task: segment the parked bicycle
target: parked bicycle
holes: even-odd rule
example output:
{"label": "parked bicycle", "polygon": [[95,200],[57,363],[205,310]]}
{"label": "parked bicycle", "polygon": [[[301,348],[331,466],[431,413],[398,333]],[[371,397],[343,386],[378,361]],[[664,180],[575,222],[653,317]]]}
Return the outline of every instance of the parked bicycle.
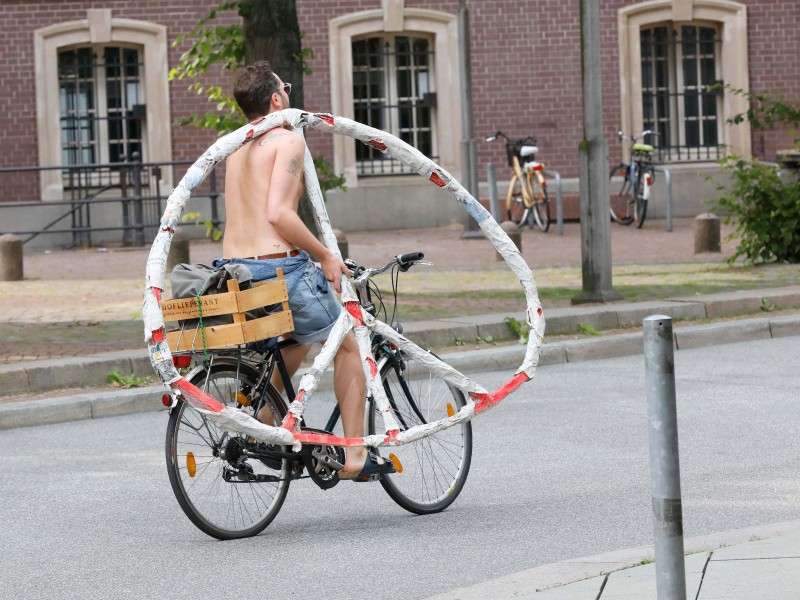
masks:
{"label": "parked bicycle", "polygon": [[[204,414],[176,396],[171,407],[166,439],[166,460],[171,487],[184,513],[202,531],[221,540],[254,536],[266,528],[281,509],[291,481],[307,477],[324,490],[339,483],[338,473],[344,468],[344,449],[339,445],[304,443],[299,454],[287,446],[268,445],[244,433],[225,431]],[[239,408],[254,417],[266,405],[278,423],[286,416],[295,395],[281,351],[295,342],[289,340],[273,344],[262,352],[244,347],[173,354],[173,364],[185,368],[199,361],[185,378],[223,405]],[[471,463],[472,432],[469,420],[413,442],[396,447],[376,449],[395,465],[396,473],[377,477],[389,496],[404,509],[421,515],[442,511],[456,500],[465,483]],[[446,382],[422,361],[416,360],[373,331],[371,339],[373,353],[390,408],[402,431],[456,414],[467,403],[463,393]],[[361,307],[371,314],[388,316],[387,306],[372,278],[391,269],[393,299],[392,318],[385,321],[402,334],[402,325],[397,319],[397,286],[399,274],[422,262],[423,253],[417,252],[397,256],[380,268],[368,269],[352,260],[347,261]],[[367,434],[383,434],[381,416],[371,396],[367,401]],[[332,434],[341,416],[337,404],[322,428],[316,429],[301,420],[301,431]],[[282,396],[269,381],[276,369],[287,393]]]}
{"label": "parked bicycle", "polygon": [[511,139],[501,132],[497,132],[485,138],[485,142],[491,142],[500,137],[505,138],[508,163],[512,170],[506,197],[506,217],[521,227],[525,225],[536,226],[544,232],[548,231],[550,223],[548,194],[543,173],[545,167],[542,163],[535,161],[535,156],[539,151],[536,139],[530,136],[522,139]]}
{"label": "parked bicycle", "polygon": [[[628,140],[632,141],[630,161],[628,164],[622,163],[611,169],[609,186],[610,196],[610,208],[612,220],[623,225],[636,224],[637,228],[641,228],[645,221],[647,206],[655,179],[655,171],[653,161],[654,146],[638,142],[636,136],[627,136],[621,130],[618,134],[619,140]],[[650,130],[646,130],[641,133],[640,139],[644,142],[645,136],[654,136],[659,134]]]}

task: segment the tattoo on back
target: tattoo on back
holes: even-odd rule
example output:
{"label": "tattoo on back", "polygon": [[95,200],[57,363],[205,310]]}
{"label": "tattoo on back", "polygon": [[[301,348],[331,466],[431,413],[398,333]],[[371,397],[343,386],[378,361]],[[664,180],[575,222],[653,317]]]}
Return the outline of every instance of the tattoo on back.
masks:
{"label": "tattoo on back", "polygon": [[[280,137],[287,136],[292,136],[293,134],[288,131],[282,131],[284,132],[279,132],[272,135],[266,135],[262,136],[258,143],[259,146],[263,146],[271,141]],[[294,143],[294,140],[291,141]]]}
{"label": "tattoo on back", "polygon": [[299,179],[299,176],[302,171],[303,164],[302,159],[302,155],[303,154],[299,153],[292,158],[288,169],[287,170],[290,174]]}

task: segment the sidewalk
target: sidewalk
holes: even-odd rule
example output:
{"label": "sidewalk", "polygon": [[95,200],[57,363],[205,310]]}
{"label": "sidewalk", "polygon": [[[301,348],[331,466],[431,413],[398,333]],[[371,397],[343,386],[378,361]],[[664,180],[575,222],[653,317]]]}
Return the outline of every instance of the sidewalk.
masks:
{"label": "sidewalk", "polygon": [[[685,540],[686,600],[795,600],[800,597],[800,521],[795,521],[726,532]],[[544,565],[522,572],[431,597],[425,600],[609,600],[615,599],[648,600],[657,598],[656,569],[652,547],[643,547]]]}

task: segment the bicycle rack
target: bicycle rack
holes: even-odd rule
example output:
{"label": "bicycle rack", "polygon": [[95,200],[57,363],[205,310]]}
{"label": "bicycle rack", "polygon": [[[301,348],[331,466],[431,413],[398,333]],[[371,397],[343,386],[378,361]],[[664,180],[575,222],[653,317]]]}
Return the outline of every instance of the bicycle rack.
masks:
{"label": "bicycle rack", "polygon": [[673,212],[672,189],[671,177],[669,169],[660,165],[654,165],[654,171],[661,172],[665,174],[665,184],[667,196],[666,213],[667,229],[668,233],[673,231]]}
{"label": "bicycle rack", "polygon": [[556,193],[556,214],[557,234],[563,237],[563,188],[560,173],[551,169],[545,169],[544,174],[550,174],[555,177]]}

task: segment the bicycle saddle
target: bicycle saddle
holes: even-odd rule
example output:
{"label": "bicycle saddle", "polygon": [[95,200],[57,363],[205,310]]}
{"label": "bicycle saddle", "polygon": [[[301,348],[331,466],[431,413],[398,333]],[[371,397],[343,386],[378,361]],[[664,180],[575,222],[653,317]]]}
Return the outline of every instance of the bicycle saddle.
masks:
{"label": "bicycle saddle", "polygon": [[653,152],[655,147],[651,146],[653,145],[636,143],[637,144],[633,144],[632,149],[634,151],[649,152]]}
{"label": "bicycle saddle", "polygon": [[529,156],[534,155],[539,152],[538,146],[528,146],[526,145],[521,147],[520,152],[520,156],[524,158]]}

